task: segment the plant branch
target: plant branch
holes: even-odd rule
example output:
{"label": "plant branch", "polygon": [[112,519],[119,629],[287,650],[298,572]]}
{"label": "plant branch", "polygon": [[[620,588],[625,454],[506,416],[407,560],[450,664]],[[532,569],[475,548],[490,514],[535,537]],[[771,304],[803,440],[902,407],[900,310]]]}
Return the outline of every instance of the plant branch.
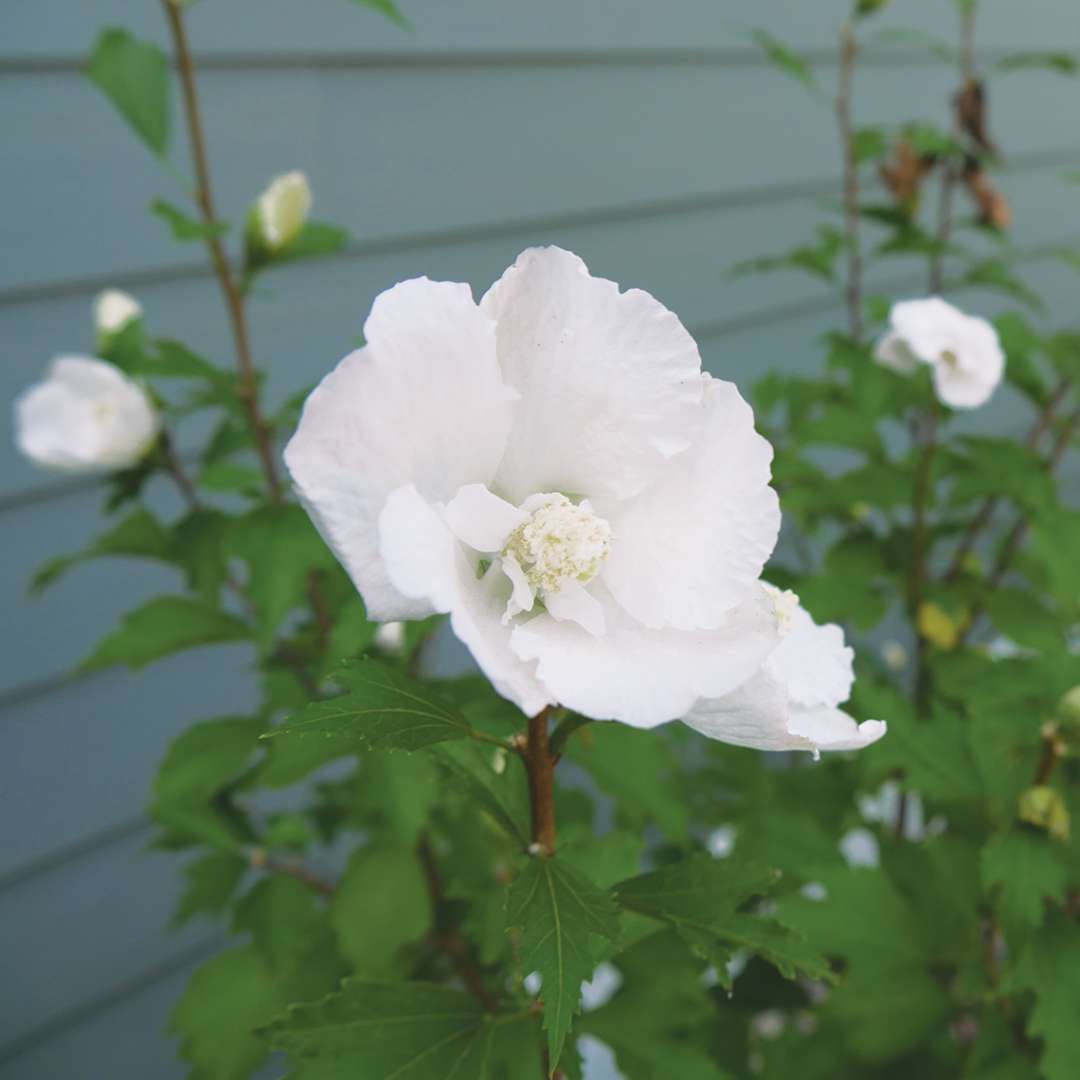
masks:
{"label": "plant branch", "polygon": [[551,708],[549,707],[529,718],[527,741],[522,751],[522,757],[526,768],[530,800],[533,846],[536,854],[547,856],[554,854],[556,843],[556,831],[554,801],[554,776],[555,760],[552,755],[549,739],[548,725]]}
{"label": "plant branch", "polygon": [[[943,581],[947,584],[955,580],[963,568],[964,563],[982,532],[990,522],[997,507],[1002,500],[1000,496],[991,496],[985,500],[965,531],[950,563],[943,576]],[[1024,440],[1024,447],[1030,450],[1036,447],[1047,429],[1052,425],[1056,411],[1067,396],[1072,386],[1071,380],[1063,380],[1044,405]]]}
{"label": "plant branch", "polygon": [[861,343],[863,336],[862,292],[862,258],[859,233],[859,182],[851,112],[855,63],[857,54],[857,43],[851,23],[845,23],[841,31],[839,85],[835,108],[842,146],[843,159],[845,243],[847,254],[847,277],[845,293],[850,336],[857,343]]}
{"label": "plant branch", "polygon": [[274,859],[263,848],[254,848],[249,855],[249,860],[252,867],[270,873],[293,877],[321,895],[329,897],[336,891],[336,885],[320,877],[299,861]]}
{"label": "plant branch", "polygon": [[[469,993],[475,997],[488,1012],[495,1013],[499,1008],[499,1002],[485,985],[479,969],[471,960],[469,944],[456,927],[434,928],[432,935],[434,943],[450,960]],[[417,852],[436,919],[440,908],[445,904],[446,897],[434,850],[427,834],[422,834],[417,843]]]}
{"label": "plant branch", "polygon": [[951,230],[951,202],[956,180],[956,172],[951,164],[946,163],[942,172],[938,209],[938,218],[934,246],[930,256],[928,291],[931,296],[940,295],[944,290],[945,253]]}
{"label": "plant branch", "polygon": [[260,409],[256,371],[252,355],[244,298],[227,258],[217,229],[218,221],[215,209],[193,61],[187,36],[183,5],[177,0],[161,0],[173,43],[182,92],[192,158],[196,176],[195,200],[202,220],[207,229],[206,244],[225,303],[233,336],[240,378],[238,394],[244,407],[273,502],[283,501],[283,489],[274,453],[270,428]]}

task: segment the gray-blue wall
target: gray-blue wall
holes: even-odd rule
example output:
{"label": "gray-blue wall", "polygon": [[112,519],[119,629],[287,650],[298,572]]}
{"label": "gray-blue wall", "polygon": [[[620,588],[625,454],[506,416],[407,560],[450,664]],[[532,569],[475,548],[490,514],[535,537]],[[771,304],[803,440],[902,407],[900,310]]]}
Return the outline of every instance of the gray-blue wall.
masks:
{"label": "gray-blue wall", "polygon": [[[743,30],[760,24],[813,51],[818,76],[830,88],[836,74],[827,50],[847,0],[400,0],[417,27],[410,35],[347,0],[204,0],[190,11],[221,209],[236,216],[272,174],[303,166],[312,178],[319,217],[348,225],[355,239],[347,256],[269,277],[252,307],[256,350],[276,401],[321,375],[349,348],[377,291],[414,274],[469,281],[480,291],[527,245],[553,241],[581,253],[595,272],[655,292],[696,332],[709,368],[746,386],[767,369],[809,370],[821,362],[814,338],[838,321],[838,306],[825,286],[791,275],[728,282],[724,271],[733,261],[791,245],[809,235],[823,197],[834,193],[837,163],[832,115],[759,60]],[[150,834],[142,814],[149,776],[168,739],[196,719],[243,709],[254,698],[244,650],[221,649],[178,656],[136,676],[121,670],[74,678],[70,669],[123,612],[154,590],[178,584],[166,570],[115,562],[83,567],[41,599],[27,599],[24,583],[43,559],[78,547],[99,528],[100,488],[39,474],[17,457],[7,432],[0,443],[0,894],[0,1075],[11,1080],[154,1078],[184,1075],[161,1028],[187,973],[218,941],[208,926],[165,932],[178,881],[173,860],[143,851]],[[91,349],[90,300],[100,288],[119,284],[139,296],[152,329],[224,359],[229,339],[200,250],[176,246],[143,208],[157,195],[180,201],[176,187],[79,73],[97,30],[112,23],[164,41],[158,5],[148,0],[5,0],[0,18],[0,400],[9,401],[58,352]],[[1080,189],[1060,183],[1063,169],[1080,167],[1077,84],[1041,73],[1017,73],[992,92],[993,128],[1008,157],[1001,181],[1017,214],[1016,240],[1028,246],[1080,239]],[[859,73],[857,111],[862,122],[938,119],[955,76],[915,55],[876,50]],[[984,0],[980,42],[986,61],[1008,49],[1080,49],[1080,10],[1074,0]],[[953,8],[946,0],[897,0],[873,28],[904,24],[953,35]],[[1038,259],[1028,269],[1062,319],[1075,318],[1076,278]],[[893,261],[869,272],[882,291],[918,293],[922,268]],[[1004,392],[980,420],[1019,431],[1023,414]],[[972,291],[964,304],[991,313],[1001,301]]]}

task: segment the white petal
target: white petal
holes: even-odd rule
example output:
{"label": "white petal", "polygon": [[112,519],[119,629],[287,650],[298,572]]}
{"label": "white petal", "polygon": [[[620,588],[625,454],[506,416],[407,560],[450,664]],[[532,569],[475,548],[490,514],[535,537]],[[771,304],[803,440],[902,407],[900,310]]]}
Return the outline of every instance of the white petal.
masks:
{"label": "white petal", "polygon": [[781,513],[775,491],[769,485],[772,448],[754,429],[752,411],[732,383],[706,378],[702,435],[698,443],[670,464],[658,481],[639,496],[624,501],[596,500],[598,513],[610,522],[615,539],[601,576],[621,605],[637,620],[652,628],[709,629],[721,625],[727,612],[756,589],[759,576],[776,543]]}
{"label": "white petal", "polygon": [[984,372],[972,373],[964,371],[957,366],[943,363],[936,366],[933,371],[933,378],[936,394],[940,400],[951,408],[975,408],[987,403],[1000,381],[1000,374],[994,377]]}
{"label": "white petal", "polygon": [[422,597],[426,609],[450,614],[451,627],[496,689],[530,715],[553,702],[533,674],[533,665],[523,662],[510,650],[510,629],[501,623],[511,587],[499,568],[491,566],[480,580],[475,567],[436,509],[410,485],[392,493],[380,517],[379,526],[382,553],[392,585],[406,596]]}
{"label": "white petal", "polygon": [[952,346],[958,329],[966,318],[963,312],[939,297],[934,296],[928,298],[898,302],[891,308],[890,319],[893,330],[901,337],[908,348],[917,358],[925,362],[936,364],[944,351]]}
{"label": "white petal", "polygon": [[894,331],[890,331],[881,338],[875,347],[874,356],[879,363],[903,375],[911,374],[918,366],[920,359],[908,347],[901,335]]}
{"label": "white petal", "polygon": [[791,702],[808,706],[837,706],[848,699],[854,679],[853,666],[853,650],[845,645],[842,628],[834,624],[817,625],[801,606],[792,613],[791,629],[766,661],[766,666],[773,676],[787,686]]}
{"label": "white petal", "polygon": [[635,727],[648,728],[683,716],[700,697],[719,697],[749,679],[776,642],[776,624],[771,604],[765,602],[763,592],[731,612],[722,627],[709,631],[654,630],[644,627],[623,611],[600,584],[591,588],[604,607],[606,633],[596,638],[574,623],[560,622],[545,613],[515,628],[510,644],[522,659],[539,661],[535,672],[557,702],[593,718],[617,720]]}
{"label": "white petal", "polygon": [[445,520],[457,537],[477,551],[488,553],[500,551],[511,533],[527,519],[527,515],[504,500],[493,494],[483,484],[470,484],[462,487],[446,507]]}
{"label": "white petal", "polygon": [[527,250],[481,300],[481,309],[497,323],[498,358],[506,381],[521,392],[522,403],[497,480],[497,488],[517,504],[536,492],[560,492],[570,495],[626,497],[639,491],[661,471],[667,459],[691,445],[701,397],[700,357],[696,345],[676,316],[643,290],[620,292],[616,283],[591,277],[581,259],[556,247]]}
{"label": "white petal", "polygon": [[794,709],[789,725],[793,734],[807,740],[818,751],[861,750],[881,738],[888,731],[884,721],[868,720],[859,724],[848,714],[836,708],[820,707],[813,709]]}
{"label": "white petal", "polygon": [[500,564],[503,571],[510,580],[512,587],[512,593],[503,617],[503,622],[508,623],[511,618],[520,613],[531,611],[535,601],[535,593],[528,581],[527,577],[516,557],[510,552],[501,557]]}
{"label": "white petal", "polygon": [[129,293],[116,289],[107,289],[98,294],[93,303],[93,315],[95,327],[99,334],[115,334],[132,320],[142,315],[142,307]]}
{"label": "white petal", "polygon": [[769,751],[800,750],[812,751],[815,747],[806,739],[789,731],[790,706],[786,684],[764,668],[733,692],[717,698],[700,699],[683,718],[683,722],[707,737],[733,745]]}
{"label": "white petal", "polygon": [[548,613],[556,620],[573,622],[595,636],[602,636],[605,632],[606,623],[603,605],[583,586],[575,581],[568,581],[556,592],[545,595],[544,602]]}
{"label": "white petal", "polygon": [[279,249],[293,240],[303,228],[312,205],[312,196],[306,175],[301,171],[293,171],[274,179],[257,201],[256,211],[264,242],[272,250]]}
{"label": "white petal", "polygon": [[495,359],[494,328],[473,302],[468,286],[417,279],[399,285],[379,296],[364,327],[368,346],[347,356],[309,396],[297,431],[285,450],[285,459],[298,493],[321,532],[362,593],[371,618],[381,621],[419,617],[426,607],[406,598],[389,583],[378,551],[377,518],[390,492],[411,482],[426,499],[445,503],[465,484],[489,482],[501,458],[512,416],[514,394],[503,385]]}

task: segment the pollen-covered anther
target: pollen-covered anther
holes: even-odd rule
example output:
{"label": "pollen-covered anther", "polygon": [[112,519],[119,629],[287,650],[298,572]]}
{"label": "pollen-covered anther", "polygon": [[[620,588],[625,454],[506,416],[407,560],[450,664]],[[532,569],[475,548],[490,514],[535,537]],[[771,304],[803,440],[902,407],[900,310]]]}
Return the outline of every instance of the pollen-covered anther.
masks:
{"label": "pollen-covered anther", "polygon": [[762,586],[772,599],[778,632],[781,638],[786,637],[791,630],[794,613],[798,609],[800,601],[798,595],[791,590],[782,590],[766,582],[761,582]]}
{"label": "pollen-covered anther", "polygon": [[576,504],[562,494],[552,493],[532,496],[520,508],[531,516],[509,536],[503,555],[512,555],[520,566],[533,590],[541,596],[557,592],[568,582],[588,583],[595,577],[610,552],[612,530],[607,521],[597,515],[585,504]]}

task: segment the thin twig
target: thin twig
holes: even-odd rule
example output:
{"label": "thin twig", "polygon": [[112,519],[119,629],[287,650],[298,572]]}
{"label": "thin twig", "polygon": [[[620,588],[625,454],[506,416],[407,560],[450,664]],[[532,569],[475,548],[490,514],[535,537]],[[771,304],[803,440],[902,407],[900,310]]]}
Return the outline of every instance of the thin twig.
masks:
{"label": "thin twig", "polygon": [[328,897],[334,894],[336,890],[335,884],[324,879],[309,869],[302,862],[291,860],[279,860],[272,857],[262,848],[255,848],[250,853],[249,860],[253,868],[280,875],[292,877],[306,885],[314,891]]}
{"label": "thin twig", "polygon": [[160,450],[165,470],[172,478],[191,510],[200,510],[203,505],[193,482],[186,472],[180,459],[176,452],[170,435],[166,430],[162,435],[160,441]]}
{"label": "thin twig", "polygon": [[943,167],[938,209],[938,219],[934,245],[930,258],[928,290],[931,296],[940,295],[944,289],[944,276],[945,254],[951,229],[951,201],[957,173],[950,163]]}
{"label": "thin twig", "polygon": [[847,254],[847,277],[845,293],[850,336],[857,343],[861,343],[863,336],[862,291],[862,260],[859,232],[859,182],[851,112],[854,72],[857,53],[857,44],[854,32],[849,22],[841,29],[839,86],[835,106],[843,153],[845,243]]}
{"label": "thin twig", "polygon": [[[987,498],[965,531],[950,563],[943,576],[944,583],[948,584],[955,580],[963,569],[964,563],[982,532],[990,522],[997,507],[1002,500],[1001,496],[996,495]],[[1025,448],[1031,450],[1036,447],[1047,429],[1053,424],[1054,414],[1069,392],[1073,384],[1069,380],[1062,380],[1040,411],[1024,440]]]}
{"label": "thin twig", "polygon": [[[433,942],[450,960],[466,988],[481,1004],[487,1012],[496,1013],[499,1008],[499,1002],[486,986],[479,969],[472,961],[468,942],[456,927],[434,928],[432,935]],[[426,834],[421,834],[417,844],[417,856],[421,865],[436,920],[440,909],[444,906],[446,898],[435,854],[429,838]]]}
{"label": "thin twig", "polygon": [[176,0],[162,0],[176,55],[176,63],[181,84],[193,164],[196,175],[195,199],[202,220],[207,229],[206,244],[225,303],[233,335],[240,378],[238,393],[244,407],[273,502],[283,501],[283,489],[274,454],[270,427],[260,410],[256,372],[250,345],[250,339],[243,296],[225,253],[218,229],[219,223],[215,209],[193,62],[185,26],[183,5]]}

